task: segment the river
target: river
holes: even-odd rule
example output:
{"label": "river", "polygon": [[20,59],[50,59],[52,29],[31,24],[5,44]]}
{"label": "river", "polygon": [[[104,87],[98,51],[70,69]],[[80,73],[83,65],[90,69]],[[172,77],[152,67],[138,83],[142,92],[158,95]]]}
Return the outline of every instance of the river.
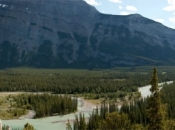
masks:
{"label": "river", "polygon": [[[152,93],[150,91],[151,85],[146,85],[148,86],[139,87],[138,90],[140,92],[142,97],[144,98],[150,95]],[[158,85],[160,88],[161,89],[163,85],[167,84],[171,84],[174,82],[172,81],[166,81],[168,82],[163,82],[158,84]]]}
{"label": "river", "polygon": [[[10,126],[10,128],[15,129],[22,129],[26,123],[29,123],[33,125],[36,130],[58,130],[56,129],[62,130],[66,130],[66,124],[68,119],[69,119],[71,123],[75,118],[75,114],[77,114],[81,113],[85,115],[85,118],[88,118],[89,116],[89,114],[91,114],[94,108],[95,110],[96,106],[87,102],[80,98],[78,98],[78,109],[76,113],[73,113],[62,116],[53,116],[44,118],[34,119],[30,119],[23,117],[19,119],[11,120],[2,120],[2,123]],[[151,86],[150,85],[146,85],[148,86],[139,87],[139,92],[141,92],[141,96],[144,97],[146,97],[150,95],[151,94],[149,90]],[[166,83],[166,84],[170,84],[174,82],[172,81],[166,81],[168,82],[164,82],[157,84],[161,87],[160,88]],[[30,112],[32,112],[31,110]],[[21,119],[23,120],[20,120]]]}
{"label": "river", "polygon": [[33,125],[36,130],[66,130],[66,124],[68,120],[69,119],[71,123],[75,118],[75,114],[77,114],[81,113],[85,115],[85,118],[88,118],[89,116],[89,114],[91,114],[94,108],[95,110],[96,106],[87,102],[80,98],[78,98],[78,111],[75,113],[73,113],[61,116],[53,116],[44,118],[34,119],[28,119],[23,117],[23,118],[11,120],[2,120],[3,125],[8,125],[13,129],[22,129],[26,123],[29,123]]}

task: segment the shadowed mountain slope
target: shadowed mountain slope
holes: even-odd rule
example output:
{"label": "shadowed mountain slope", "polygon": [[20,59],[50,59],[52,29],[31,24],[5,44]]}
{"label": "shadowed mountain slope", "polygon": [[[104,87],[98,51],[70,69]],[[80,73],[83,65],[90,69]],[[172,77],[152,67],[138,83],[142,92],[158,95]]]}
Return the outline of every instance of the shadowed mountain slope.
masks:
{"label": "shadowed mountain slope", "polygon": [[54,68],[58,67],[65,68],[108,68],[118,66],[154,65],[175,65],[175,30],[166,27],[161,24],[149,19],[145,18],[138,14],[136,14],[125,16],[101,14],[93,7],[81,0],[0,0],[0,67],[30,66],[35,67]]}

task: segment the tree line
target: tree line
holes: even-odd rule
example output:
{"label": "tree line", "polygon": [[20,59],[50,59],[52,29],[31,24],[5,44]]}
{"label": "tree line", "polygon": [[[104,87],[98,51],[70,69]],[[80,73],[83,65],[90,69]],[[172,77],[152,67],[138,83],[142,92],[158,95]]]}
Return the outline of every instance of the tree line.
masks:
{"label": "tree line", "polygon": [[47,94],[22,94],[15,97],[14,98],[15,103],[16,101],[16,106],[20,108],[29,109],[35,110],[36,114],[35,118],[49,116],[55,114],[62,115],[77,111],[77,105],[78,103],[77,98],[75,98],[68,96],[64,95],[64,96],[59,95]]}
{"label": "tree line", "polygon": [[[170,99],[175,97],[173,95],[174,92],[170,92],[174,89],[175,85],[175,82],[173,85],[165,86],[162,91],[159,91],[158,83],[158,79],[156,69],[154,69],[150,84],[151,84],[151,96],[146,98],[147,99],[138,99],[132,102],[123,104],[120,110],[118,108],[118,104],[115,102],[108,102],[104,101],[101,106],[100,110],[97,109],[93,111],[88,120],[84,118],[83,114],[80,114],[79,117],[77,115],[73,126],[73,130],[106,130],[110,129],[131,130],[171,130],[175,129],[175,118],[173,117],[175,114],[173,110],[174,99]],[[168,94],[169,92],[169,96],[165,96]]]}
{"label": "tree line", "polygon": [[[37,92],[53,92],[59,94],[95,94],[94,98],[96,98],[105,97],[106,95],[110,98],[119,98],[124,96],[128,93],[137,92],[138,88],[138,87],[146,85],[149,81],[149,73],[140,71],[133,71],[133,73],[131,68],[129,71],[120,70],[96,71],[90,71],[84,72],[83,70],[79,72],[77,69],[73,75],[69,74],[72,72],[65,72],[65,74],[60,74],[59,72],[55,72],[49,73],[50,71],[47,72],[47,70],[43,71],[36,71],[31,69],[31,70],[25,72],[21,71],[23,70],[19,71],[15,70],[8,70],[0,71],[0,91],[14,91]],[[175,74],[170,72],[164,74],[160,73],[159,72],[160,81],[166,81],[175,78]]]}

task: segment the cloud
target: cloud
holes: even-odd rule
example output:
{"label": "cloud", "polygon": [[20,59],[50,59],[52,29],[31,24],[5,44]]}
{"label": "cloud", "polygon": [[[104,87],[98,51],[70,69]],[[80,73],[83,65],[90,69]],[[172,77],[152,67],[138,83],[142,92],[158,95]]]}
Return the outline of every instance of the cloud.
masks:
{"label": "cloud", "polygon": [[175,0],[167,0],[168,4],[168,6],[164,7],[163,10],[168,11],[174,11],[175,9]]}
{"label": "cloud", "polygon": [[175,6],[173,6],[169,5],[170,6],[166,6],[164,9],[163,7],[163,10],[168,11],[174,11],[175,10]]}
{"label": "cloud", "polygon": [[155,19],[153,20],[161,23],[165,22],[164,21],[164,19]]}
{"label": "cloud", "polygon": [[131,13],[122,11],[121,13],[120,11],[120,15],[129,15]]}
{"label": "cloud", "polygon": [[175,6],[175,1],[173,0],[168,0],[168,4]]}
{"label": "cloud", "polygon": [[108,0],[111,2],[118,3],[122,3],[122,0]]}
{"label": "cloud", "polygon": [[172,14],[175,15],[175,12]]}
{"label": "cloud", "polygon": [[127,7],[126,5],[126,9],[130,11],[137,11],[137,8],[133,6],[128,5]]}
{"label": "cloud", "polygon": [[121,6],[119,6],[119,9],[123,9],[123,7]]}
{"label": "cloud", "polygon": [[95,0],[83,0],[86,1],[88,4],[96,6],[101,5],[101,3],[100,3]]}
{"label": "cloud", "polygon": [[175,23],[175,17],[170,17],[169,20],[170,22]]}

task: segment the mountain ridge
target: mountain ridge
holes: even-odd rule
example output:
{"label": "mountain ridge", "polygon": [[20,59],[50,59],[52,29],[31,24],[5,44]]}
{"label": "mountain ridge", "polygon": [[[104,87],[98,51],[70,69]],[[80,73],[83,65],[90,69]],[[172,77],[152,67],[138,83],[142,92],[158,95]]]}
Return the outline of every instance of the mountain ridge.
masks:
{"label": "mountain ridge", "polygon": [[0,60],[1,64],[0,67],[29,66],[33,67],[54,68],[108,68],[118,66],[156,65],[175,65],[175,40],[174,38],[175,30],[168,28],[161,24],[137,14],[127,15],[129,16],[111,15],[103,14],[99,12],[93,7],[89,5],[84,1],[80,0],[75,1],[67,0],[56,0],[52,1],[42,0],[31,1],[27,0],[0,0],[0,47]]}

